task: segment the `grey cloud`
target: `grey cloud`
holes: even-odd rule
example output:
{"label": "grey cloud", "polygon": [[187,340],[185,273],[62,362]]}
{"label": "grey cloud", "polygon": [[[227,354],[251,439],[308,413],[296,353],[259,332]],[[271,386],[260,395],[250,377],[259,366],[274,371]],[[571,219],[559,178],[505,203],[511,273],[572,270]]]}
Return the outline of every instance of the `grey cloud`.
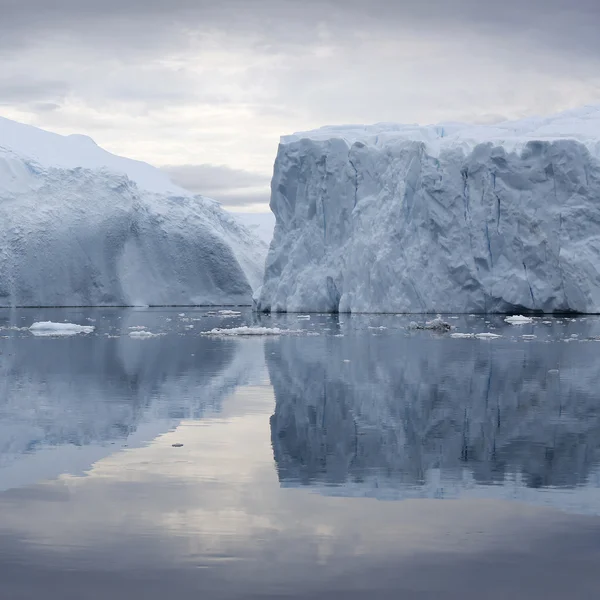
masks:
{"label": "grey cloud", "polygon": [[133,47],[145,39],[142,45],[149,43],[148,34],[155,37],[156,45],[160,46],[163,35],[176,44],[185,43],[186,34],[220,29],[232,33],[265,36],[266,44],[305,43],[317,35],[320,26],[325,25],[335,34],[359,30],[365,32],[384,29],[399,32],[417,24],[425,36],[434,29],[451,36],[453,31],[480,27],[489,32],[502,32],[507,40],[519,34],[551,42],[556,47],[599,50],[600,45],[596,33],[600,20],[600,4],[595,0],[504,0],[501,4],[495,0],[373,0],[367,3],[362,0],[222,0],[107,0],[100,2],[92,0],[0,0],[3,18],[0,22],[0,31],[13,42],[16,37],[25,44],[35,39],[26,32],[46,32],[67,31],[73,35],[112,38]]}
{"label": "grey cloud", "polygon": [[66,82],[62,81],[37,79],[35,76],[31,79],[23,79],[17,76],[7,77],[0,76],[0,105],[5,105],[24,102],[39,102],[43,104],[53,101],[61,100],[67,95],[69,88]]}
{"label": "grey cloud", "polygon": [[212,198],[228,206],[244,206],[254,204],[269,204],[269,191],[270,177],[265,175],[244,170],[231,168],[223,165],[215,165],[203,164],[194,165],[166,166],[162,168],[171,178],[174,183],[192,192]]}

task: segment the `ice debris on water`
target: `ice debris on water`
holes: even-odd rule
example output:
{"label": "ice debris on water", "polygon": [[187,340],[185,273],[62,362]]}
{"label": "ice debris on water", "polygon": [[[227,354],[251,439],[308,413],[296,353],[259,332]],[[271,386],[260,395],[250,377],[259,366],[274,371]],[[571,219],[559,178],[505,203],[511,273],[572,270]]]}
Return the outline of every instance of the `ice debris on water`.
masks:
{"label": "ice debris on water", "polygon": [[475,339],[488,340],[501,338],[503,336],[487,332],[482,333],[452,333],[450,337],[457,339]]}
{"label": "ice debris on water", "polygon": [[84,334],[92,333],[96,328],[93,326],[85,326],[69,323],[57,323],[49,321],[44,322],[35,322],[29,327],[29,331],[34,335],[39,336],[69,336],[83,333]]}
{"label": "ice debris on water", "polygon": [[505,318],[504,321],[510,324],[517,325],[533,323],[533,318],[520,315],[513,315]]}
{"label": "ice debris on water", "polygon": [[438,315],[435,319],[428,321],[424,324],[419,324],[414,321],[410,323],[409,328],[411,329],[424,330],[428,330],[442,332],[447,332],[452,330],[452,326],[441,318],[441,315]]}
{"label": "ice debris on water", "polygon": [[133,331],[129,333],[129,337],[136,339],[147,339],[159,337],[165,334],[157,334],[147,331]]}
{"label": "ice debris on water", "polygon": [[293,334],[299,334],[304,333],[300,330],[291,330],[278,328],[256,327],[241,326],[236,328],[215,328],[209,331],[201,333],[202,335],[219,336],[273,336]]}

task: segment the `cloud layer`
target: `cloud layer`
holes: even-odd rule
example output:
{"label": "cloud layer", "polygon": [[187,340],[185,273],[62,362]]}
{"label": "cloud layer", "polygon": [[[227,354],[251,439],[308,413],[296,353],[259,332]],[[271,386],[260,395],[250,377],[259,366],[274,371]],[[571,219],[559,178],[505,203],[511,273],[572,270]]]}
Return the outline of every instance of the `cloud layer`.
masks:
{"label": "cloud layer", "polygon": [[[162,165],[201,165],[178,172],[175,177],[194,177],[188,185],[205,194],[218,189],[226,197],[227,184],[243,171],[253,173],[263,181],[270,175],[279,135],[331,123],[391,121],[430,122],[445,120],[491,121],[549,112],[600,101],[600,4],[593,0],[506,0],[501,3],[489,0],[373,0],[368,3],[357,0],[225,0],[103,0],[0,0],[0,114],[63,133],[84,132],[112,151]],[[215,169],[209,174],[206,165],[227,165],[233,172]],[[218,173],[224,178],[215,188],[214,178]]]}

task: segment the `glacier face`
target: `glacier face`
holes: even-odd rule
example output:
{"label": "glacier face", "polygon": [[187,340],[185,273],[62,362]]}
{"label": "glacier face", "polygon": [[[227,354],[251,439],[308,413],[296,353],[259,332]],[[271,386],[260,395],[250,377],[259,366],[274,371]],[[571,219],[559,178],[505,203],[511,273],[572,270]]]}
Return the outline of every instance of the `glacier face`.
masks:
{"label": "glacier face", "polygon": [[600,312],[600,107],[589,107],[555,116],[487,126],[451,124],[425,127],[393,125],[330,127],[281,139],[272,182],[271,208],[276,217],[274,237],[267,260],[264,284],[255,296],[257,308],[264,311],[389,312],[423,313],[450,312],[573,311],[587,313]]}
{"label": "glacier face", "polygon": [[251,303],[252,289],[261,283],[267,246],[212,200],[190,194],[172,184],[164,174],[149,165],[111,155],[86,138],[75,136],[64,137],[0,119],[0,306],[214,305]]}

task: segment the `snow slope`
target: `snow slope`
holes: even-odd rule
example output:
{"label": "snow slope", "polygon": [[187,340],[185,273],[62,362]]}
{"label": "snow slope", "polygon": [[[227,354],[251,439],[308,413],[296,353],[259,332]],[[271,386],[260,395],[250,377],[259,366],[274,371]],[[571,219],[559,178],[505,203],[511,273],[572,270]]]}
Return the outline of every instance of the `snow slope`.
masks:
{"label": "snow slope", "polygon": [[273,173],[271,207],[277,222],[267,262],[264,287],[254,296],[260,311],[423,312],[600,311],[600,105],[545,117],[478,127],[454,123],[431,126],[381,124],[372,126],[329,127],[282,138]]}
{"label": "snow slope", "polygon": [[163,173],[147,164],[115,156],[99,148],[88,138],[77,136],[64,137],[0,118],[0,306],[115,305],[147,305],[250,304],[252,291],[262,279],[266,245],[212,200],[191,194],[173,185]]}
{"label": "snow slope", "polygon": [[257,235],[268,246],[271,242],[275,225],[275,218],[272,212],[254,213],[234,212],[233,214],[237,220],[243,224],[246,228]]}

